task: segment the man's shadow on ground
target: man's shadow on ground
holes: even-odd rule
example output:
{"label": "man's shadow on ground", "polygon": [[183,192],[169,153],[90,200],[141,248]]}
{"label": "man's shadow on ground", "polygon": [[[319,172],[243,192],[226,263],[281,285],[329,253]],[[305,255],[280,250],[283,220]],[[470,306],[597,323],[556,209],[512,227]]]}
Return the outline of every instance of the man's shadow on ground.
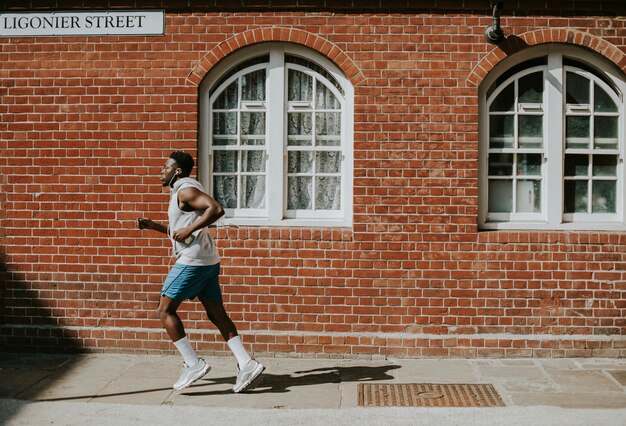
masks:
{"label": "man's shadow on ground", "polygon": [[[264,393],[283,393],[290,392],[290,388],[301,386],[308,386],[333,383],[377,381],[395,379],[387,372],[401,367],[397,365],[385,365],[376,367],[355,366],[347,367],[332,367],[293,372],[292,374],[263,374],[257,384],[253,383],[252,388],[245,391],[245,393],[257,394]],[[235,377],[230,376],[226,377],[208,378],[201,380],[183,392],[187,396],[204,396],[230,394],[233,390],[207,391],[199,391],[207,386],[224,384],[233,385]]]}
{"label": "man's shadow on ground", "polygon": [[[290,392],[290,388],[301,386],[308,386],[322,384],[349,382],[358,382],[390,380],[395,378],[387,372],[401,367],[398,365],[386,365],[375,367],[352,366],[348,367],[332,367],[293,372],[292,374],[263,374],[257,382],[243,392],[249,394],[276,393],[285,393]],[[208,378],[202,379],[180,393],[186,396],[204,396],[232,394],[232,386],[236,380],[236,376],[224,376],[226,377]],[[42,399],[34,398],[39,401],[62,401],[91,399],[95,400],[102,398],[171,390],[171,387],[147,389],[113,393],[96,394]],[[201,391],[210,385],[227,385],[227,389],[212,391]]]}

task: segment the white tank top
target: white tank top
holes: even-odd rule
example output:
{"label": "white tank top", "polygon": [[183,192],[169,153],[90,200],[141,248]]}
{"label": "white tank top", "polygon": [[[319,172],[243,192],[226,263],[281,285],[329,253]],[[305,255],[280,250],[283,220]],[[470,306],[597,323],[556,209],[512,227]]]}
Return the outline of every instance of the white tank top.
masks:
{"label": "white tank top", "polygon": [[176,263],[195,266],[201,266],[214,265],[220,262],[220,259],[213,241],[208,231],[208,226],[196,231],[192,235],[194,240],[189,243],[191,244],[179,243],[172,238],[173,231],[179,229],[189,226],[201,217],[203,211],[196,210],[187,212],[180,209],[178,198],[178,192],[182,189],[188,187],[194,187],[206,194],[206,192],[201,184],[193,178],[182,178],[177,180],[171,190],[171,196],[168,210],[169,228],[168,234],[172,242],[173,250],[173,255],[176,259]]}

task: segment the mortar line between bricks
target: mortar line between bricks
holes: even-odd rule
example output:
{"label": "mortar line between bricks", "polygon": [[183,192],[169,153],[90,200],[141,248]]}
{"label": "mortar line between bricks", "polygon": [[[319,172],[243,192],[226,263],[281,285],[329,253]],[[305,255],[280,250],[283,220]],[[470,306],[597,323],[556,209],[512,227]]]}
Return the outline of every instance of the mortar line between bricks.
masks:
{"label": "mortar line between bricks", "polygon": [[[612,335],[596,335],[574,334],[561,335],[545,334],[541,335],[496,333],[486,334],[438,334],[416,333],[397,333],[347,332],[321,332],[299,331],[267,330],[242,330],[243,335],[259,335],[270,334],[276,336],[303,336],[336,337],[366,337],[388,339],[431,339],[435,340],[452,339],[464,339],[509,340],[518,341],[522,340],[541,341],[568,341],[582,339],[589,341],[602,341],[606,342],[617,341],[626,341],[626,336]],[[46,329],[110,331],[133,332],[165,332],[161,329],[151,328],[119,327],[93,327],[71,326],[38,325],[18,324],[20,325],[5,324],[1,327],[8,329]],[[205,335],[218,335],[219,331],[210,329],[196,329],[188,328],[187,332]]]}

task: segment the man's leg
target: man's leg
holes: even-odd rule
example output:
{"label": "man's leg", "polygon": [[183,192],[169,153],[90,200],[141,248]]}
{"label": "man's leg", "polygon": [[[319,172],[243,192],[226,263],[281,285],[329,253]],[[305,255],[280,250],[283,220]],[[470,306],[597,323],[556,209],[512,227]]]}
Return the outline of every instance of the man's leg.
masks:
{"label": "man's leg", "polygon": [[257,361],[252,358],[245,349],[234,324],[226,312],[222,300],[211,300],[206,297],[199,297],[199,298],[205,309],[209,318],[216,326],[229,347],[237,359],[239,370],[237,380],[233,389],[236,393],[241,392],[253,382],[264,371],[265,367]]}
{"label": "man's leg", "polygon": [[182,301],[175,300],[165,296],[161,296],[157,312],[158,317],[173,342],[179,341],[185,337],[185,331],[182,322],[176,312]]}
{"label": "man's leg", "polygon": [[223,304],[222,300],[211,300],[205,297],[199,297],[199,298],[204,307],[210,321],[217,327],[225,341],[227,341],[239,335],[238,334],[236,327],[228,315]]}
{"label": "man's leg", "polygon": [[203,297],[200,299],[206,311],[209,318],[216,326],[219,330],[222,336],[237,359],[238,364],[240,369],[246,367],[252,359],[251,357],[245,349],[234,324],[226,312],[222,300],[213,300]]}
{"label": "man's leg", "polygon": [[174,344],[184,358],[185,366],[178,381],[174,385],[174,389],[179,390],[184,389],[203,376],[208,372],[209,366],[202,360],[198,358],[189,341],[185,334],[184,327],[176,312],[182,301],[177,301],[166,296],[162,296],[157,310],[157,314],[160,320]]}

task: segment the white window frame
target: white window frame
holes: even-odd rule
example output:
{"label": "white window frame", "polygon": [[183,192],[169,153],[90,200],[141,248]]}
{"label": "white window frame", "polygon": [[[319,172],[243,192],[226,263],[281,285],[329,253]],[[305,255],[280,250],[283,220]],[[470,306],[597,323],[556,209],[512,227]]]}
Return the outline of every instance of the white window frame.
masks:
{"label": "white window frame", "polygon": [[[198,179],[207,189],[211,189],[210,150],[211,131],[209,118],[211,109],[209,96],[212,88],[227,72],[243,62],[258,56],[269,55],[267,98],[266,103],[266,143],[267,155],[266,172],[267,176],[265,208],[246,212],[229,209],[221,220],[222,225],[262,226],[352,227],[353,211],[353,142],[354,90],[352,85],[335,64],[318,53],[299,45],[272,42],[255,45],[236,52],[218,63],[209,73],[201,84],[199,90],[199,108]],[[287,132],[286,113],[289,106],[286,100],[286,91],[287,67],[298,69],[296,64],[287,64],[283,57],[288,54],[302,57],[320,66],[334,78],[343,90],[341,122],[341,146],[333,150],[341,150],[343,158],[341,176],[341,210],[330,211],[320,210],[287,213],[287,175],[286,171],[287,155]],[[232,80],[231,76],[224,84]]]}
{"label": "white window frame", "polygon": [[[551,44],[528,49],[498,64],[484,80],[479,89],[479,204],[478,225],[480,229],[534,229],[567,230],[626,230],[625,214],[626,207],[624,163],[626,142],[625,107],[626,81],[620,70],[613,66],[605,59],[595,54],[573,46]],[[520,63],[543,56],[548,57],[544,81],[544,136],[542,171],[541,198],[542,208],[540,213],[512,215],[508,218],[496,215],[488,218],[488,194],[489,116],[487,92],[497,79],[509,69]],[[565,83],[565,70],[568,66],[563,64],[563,56],[586,64],[596,70],[612,83],[621,98],[618,104],[619,115],[618,124],[618,149],[617,178],[616,213],[606,214],[564,214],[564,205],[565,111],[564,95],[558,87],[550,82]],[[521,70],[498,87],[502,88],[526,70]]]}

